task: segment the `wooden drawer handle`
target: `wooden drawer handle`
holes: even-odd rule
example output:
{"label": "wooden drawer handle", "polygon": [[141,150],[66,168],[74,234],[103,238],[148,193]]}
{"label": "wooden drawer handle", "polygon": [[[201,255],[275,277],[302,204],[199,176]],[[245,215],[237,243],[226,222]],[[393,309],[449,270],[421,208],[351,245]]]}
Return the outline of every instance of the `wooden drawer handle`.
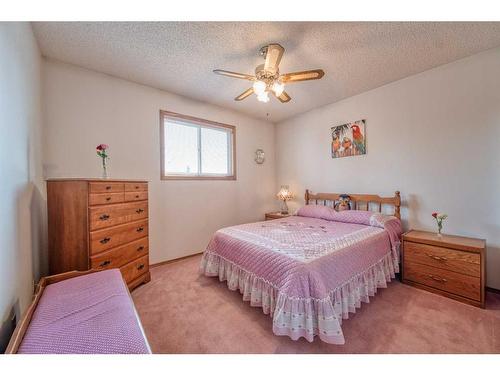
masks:
{"label": "wooden drawer handle", "polygon": [[110,217],[110,215],[104,214],[100,216],[99,219],[103,221],[108,220]]}
{"label": "wooden drawer handle", "polygon": [[137,251],[141,251],[144,250],[144,246],[141,246],[137,248]]}
{"label": "wooden drawer handle", "polygon": [[137,270],[141,270],[145,267],[144,264],[141,264],[137,266]]}
{"label": "wooden drawer handle", "polygon": [[101,240],[100,241],[101,244],[105,244],[109,242],[111,239],[112,238],[106,237]]}
{"label": "wooden drawer handle", "polygon": [[430,274],[426,276],[430,277],[429,278],[435,281],[444,283],[447,282],[447,279],[438,277]]}
{"label": "wooden drawer handle", "polygon": [[112,263],[110,262],[112,261],[107,260],[99,264],[100,267],[104,267]]}
{"label": "wooden drawer handle", "polygon": [[139,189],[140,187],[139,186],[135,186],[135,189]]}
{"label": "wooden drawer handle", "polygon": [[137,210],[136,209],[136,213],[140,214],[140,213],[144,212],[144,210],[140,208]]}
{"label": "wooden drawer handle", "polygon": [[111,199],[111,197],[106,197],[106,201],[110,201]]}
{"label": "wooden drawer handle", "polygon": [[446,257],[442,257],[430,254],[425,254],[429,257],[435,260],[442,261],[446,261],[447,259]]}
{"label": "wooden drawer handle", "polygon": [[106,186],[106,190],[111,190],[111,186]]}
{"label": "wooden drawer handle", "polygon": [[139,199],[141,197],[138,195],[136,195],[135,198]]}
{"label": "wooden drawer handle", "polygon": [[138,232],[142,232],[144,229],[144,227],[140,227],[135,230]]}

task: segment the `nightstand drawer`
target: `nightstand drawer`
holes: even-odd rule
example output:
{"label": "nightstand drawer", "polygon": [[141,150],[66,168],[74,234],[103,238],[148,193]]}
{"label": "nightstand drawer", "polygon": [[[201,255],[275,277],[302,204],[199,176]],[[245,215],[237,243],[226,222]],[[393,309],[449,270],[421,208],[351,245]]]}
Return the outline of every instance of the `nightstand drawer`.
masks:
{"label": "nightstand drawer", "polygon": [[457,295],[478,301],[481,301],[481,278],[470,276],[422,264],[417,264],[405,259],[404,264],[404,279],[405,279]]}
{"label": "nightstand drawer", "polygon": [[441,247],[418,243],[408,242],[404,242],[404,255],[405,261],[408,261],[431,266],[438,268],[460,273],[480,278],[481,274],[480,255],[473,253]]}

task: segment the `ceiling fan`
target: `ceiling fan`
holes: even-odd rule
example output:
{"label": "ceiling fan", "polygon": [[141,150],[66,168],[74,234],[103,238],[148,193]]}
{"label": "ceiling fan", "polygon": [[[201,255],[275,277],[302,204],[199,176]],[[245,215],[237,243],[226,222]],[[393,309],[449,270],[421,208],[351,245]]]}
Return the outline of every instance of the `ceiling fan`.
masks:
{"label": "ceiling fan", "polygon": [[302,81],[319,79],[324,76],[324,71],[320,69],[302,71],[284,74],[280,74],[279,69],[279,65],[285,50],[280,44],[270,44],[260,48],[260,55],[264,57],[265,63],[256,67],[254,76],[240,73],[217,69],[212,72],[234,78],[243,79],[253,82],[253,86],[235,98],[236,101],[240,101],[248,97],[253,93],[257,94],[257,99],[262,102],[268,102],[269,98],[268,93],[272,93],[276,97],[283,103],[289,102],[291,98],[284,90],[286,84]]}

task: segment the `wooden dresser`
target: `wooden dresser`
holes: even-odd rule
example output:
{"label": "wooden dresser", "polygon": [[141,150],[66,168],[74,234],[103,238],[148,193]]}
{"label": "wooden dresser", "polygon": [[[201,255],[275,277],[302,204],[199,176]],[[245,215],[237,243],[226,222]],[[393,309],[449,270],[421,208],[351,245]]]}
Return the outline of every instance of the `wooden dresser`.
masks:
{"label": "wooden dresser", "polygon": [[403,235],[402,258],[403,267],[402,276],[403,282],[451,298],[476,306],[484,308],[485,300],[485,253],[486,245],[485,240],[448,235],[444,235],[440,238],[434,233],[422,231],[412,230]]}
{"label": "wooden dresser", "polygon": [[47,181],[49,268],[50,275],[75,270],[119,268],[130,289],[150,280],[149,265],[148,216],[148,181],[81,179],[55,179]]}

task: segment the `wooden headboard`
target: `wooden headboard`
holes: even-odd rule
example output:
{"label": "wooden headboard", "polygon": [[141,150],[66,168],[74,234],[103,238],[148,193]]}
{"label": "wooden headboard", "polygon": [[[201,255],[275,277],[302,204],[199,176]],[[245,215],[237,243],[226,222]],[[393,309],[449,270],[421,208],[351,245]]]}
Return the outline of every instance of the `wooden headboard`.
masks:
{"label": "wooden headboard", "polygon": [[[370,211],[374,206],[380,212],[382,212],[382,205],[394,206],[394,211],[393,215],[400,219],[400,209],[401,203],[400,192],[396,191],[394,197],[382,197],[378,195],[366,194],[352,194],[344,193],[350,196],[352,205],[352,209]],[[329,205],[333,207],[334,204],[342,193],[313,193],[306,189],[305,196],[306,205],[313,201],[317,204]]]}

